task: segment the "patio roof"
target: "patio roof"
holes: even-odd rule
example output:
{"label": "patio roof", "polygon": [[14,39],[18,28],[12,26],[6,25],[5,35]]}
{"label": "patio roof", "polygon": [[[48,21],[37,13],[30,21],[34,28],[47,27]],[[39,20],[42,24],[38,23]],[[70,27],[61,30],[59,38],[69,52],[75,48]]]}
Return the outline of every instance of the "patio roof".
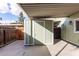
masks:
{"label": "patio roof", "polygon": [[38,18],[43,17],[48,17],[46,18],[53,17],[66,17],[70,16],[79,12],[79,3],[49,3],[51,4],[45,3],[22,3],[20,4],[21,6],[28,15],[33,18],[36,17]]}

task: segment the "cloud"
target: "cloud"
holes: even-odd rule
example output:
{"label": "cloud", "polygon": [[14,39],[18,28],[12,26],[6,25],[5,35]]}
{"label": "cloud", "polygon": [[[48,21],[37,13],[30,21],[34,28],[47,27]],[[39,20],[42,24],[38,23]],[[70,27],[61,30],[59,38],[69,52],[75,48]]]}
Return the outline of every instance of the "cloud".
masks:
{"label": "cloud", "polygon": [[11,11],[10,12],[15,15],[19,15],[21,11],[21,10],[18,5],[14,3],[15,4],[11,4]]}
{"label": "cloud", "polygon": [[8,9],[5,3],[3,4],[4,3],[0,3],[0,13],[5,13],[9,10]]}
{"label": "cloud", "polygon": [[[4,20],[0,20],[0,23],[7,24],[17,22],[14,20],[10,20],[6,19]],[[17,19],[16,18],[16,20],[17,20]]]}
{"label": "cloud", "polygon": [[[14,14],[14,15],[19,15],[20,12],[21,12],[21,10],[19,7],[16,3],[12,3],[12,1],[11,0],[10,1],[4,1],[4,0],[2,0],[2,2],[0,3],[0,13],[7,13],[8,12],[12,13],[12,14]],[[10,6],[8,6],[8,3],[10,4]],[[8,8],[10,7],[11,9]],[[10,1],[11,1],[11,2]]]}

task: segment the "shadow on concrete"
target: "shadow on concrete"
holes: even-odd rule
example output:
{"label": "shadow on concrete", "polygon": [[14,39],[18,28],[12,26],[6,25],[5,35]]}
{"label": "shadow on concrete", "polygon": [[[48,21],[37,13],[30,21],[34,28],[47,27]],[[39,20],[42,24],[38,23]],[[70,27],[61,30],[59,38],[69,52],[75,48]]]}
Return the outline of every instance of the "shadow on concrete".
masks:
{"label": "shadow on concrete", "polygon": [[54,39],[54,44],[56,44],[62,40],[60,39]]}
{"label": "shadow on concrete", "polygon": [[64,49],[68,44],[68,42],[56,55],[54,56],[58,56]]}
{"label": "shadow on concrete", "polygon": [[36,42],[38,42],[33,45],[25,45],[25,51],[23,55],[26,56],[51,56],[51,55],[47,47],[44,43],[41,42],[29,35],[25,34],[27,33],[24,34],[30,37],[29,42],[28,41],[26,37],[26,43],[28,44],[32,44],[33,42],[33,38],[35,42],[36,40]]}

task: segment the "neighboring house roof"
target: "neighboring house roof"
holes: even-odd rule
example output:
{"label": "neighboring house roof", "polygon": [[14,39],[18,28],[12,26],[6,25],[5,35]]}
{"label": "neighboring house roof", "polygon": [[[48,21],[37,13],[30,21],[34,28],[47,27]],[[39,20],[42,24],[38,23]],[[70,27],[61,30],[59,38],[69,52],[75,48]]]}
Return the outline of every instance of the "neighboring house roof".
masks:
{"label": "neighboring house roof", "polygon": [[22,26],[22,24],[0,24],[0,26]]}

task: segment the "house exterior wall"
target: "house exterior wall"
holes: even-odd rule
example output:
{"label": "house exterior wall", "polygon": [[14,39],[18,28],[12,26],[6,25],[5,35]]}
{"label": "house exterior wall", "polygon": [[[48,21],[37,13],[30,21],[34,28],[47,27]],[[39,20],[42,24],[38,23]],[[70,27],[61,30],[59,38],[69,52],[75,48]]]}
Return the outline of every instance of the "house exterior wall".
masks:
{"label": "house exterior wall", "polygon": [[[63,33],[61,33],[62,39],[63,39],[77,45],[79,45],[79,33],[75,33],[74,30],[74,20],[78,18],[79,17],[79,13],[77,13],[73,15],[66,19],[66,20],[62,26],[61,32]],[[69,21],[73,21],[72,22],[70,25]]]}
{"label": "house exterior wall", "polygon": [[31,20],[29,18],[28,20],[24,20],[24,45],[29,45],[29,41],[31,37]]}
{"label": "house exterior wall", "polygon": [[[23,45],[34,45],[33,38],[34,38],[33,35],[33,23],[32,22],[34,21],[29,19],[28,22],[26,19],[24,22],[24,34],[25,32],[24,38],[25,42],[24,40],[25,44]],[[45,20],[46,26],[45,24],[45,28],[47,28],[51,31],[52,31],[51,33],[46,29],[45,30],[45,35],[46,41],[48,44],[52,43],[53,44],[53,19],[52,18],[52,23],[48,22],[49,21],[46,21],[50,19],[42,19],[43,20]],[[38,18],[39,22],[41,19],[39,19]],[[49,28],[51,27],[51,29]],[[27,28],[28,28],[28,29],[27,30]],[[41,35],[42,35],[42,34],[41,33]],[[51,41],[52,41],[52,42],[51,43]],[[52,26],[51,26],[51,25],[52,25]]]}
{"label": "house exterior wall", "polygon": [[45,23],[46,24],[45,27],[45,39],[46,41],[44,42],[48,43],[52,43],[53,45],[54,37],[53,33],[54,35],[53,30],[54,24],[53,20],[50,21],[46,20]]}
{"label": "house exterior wall", "polygon": [[[42,20],[32,20],[33,22],[32,25],[34,25],[34,26],[32,26],[33,32],[32,32],[33,38],[36,39],[34,40],[34,43],[37,43],[37,44],[53,44],[53,20],[46,20],[46,19],[42,19]],[[33,39],[32,39],[33,40]],[[37,42],[38,42],[38,43]],[[40,43],[39,43],[40,42]]]}

